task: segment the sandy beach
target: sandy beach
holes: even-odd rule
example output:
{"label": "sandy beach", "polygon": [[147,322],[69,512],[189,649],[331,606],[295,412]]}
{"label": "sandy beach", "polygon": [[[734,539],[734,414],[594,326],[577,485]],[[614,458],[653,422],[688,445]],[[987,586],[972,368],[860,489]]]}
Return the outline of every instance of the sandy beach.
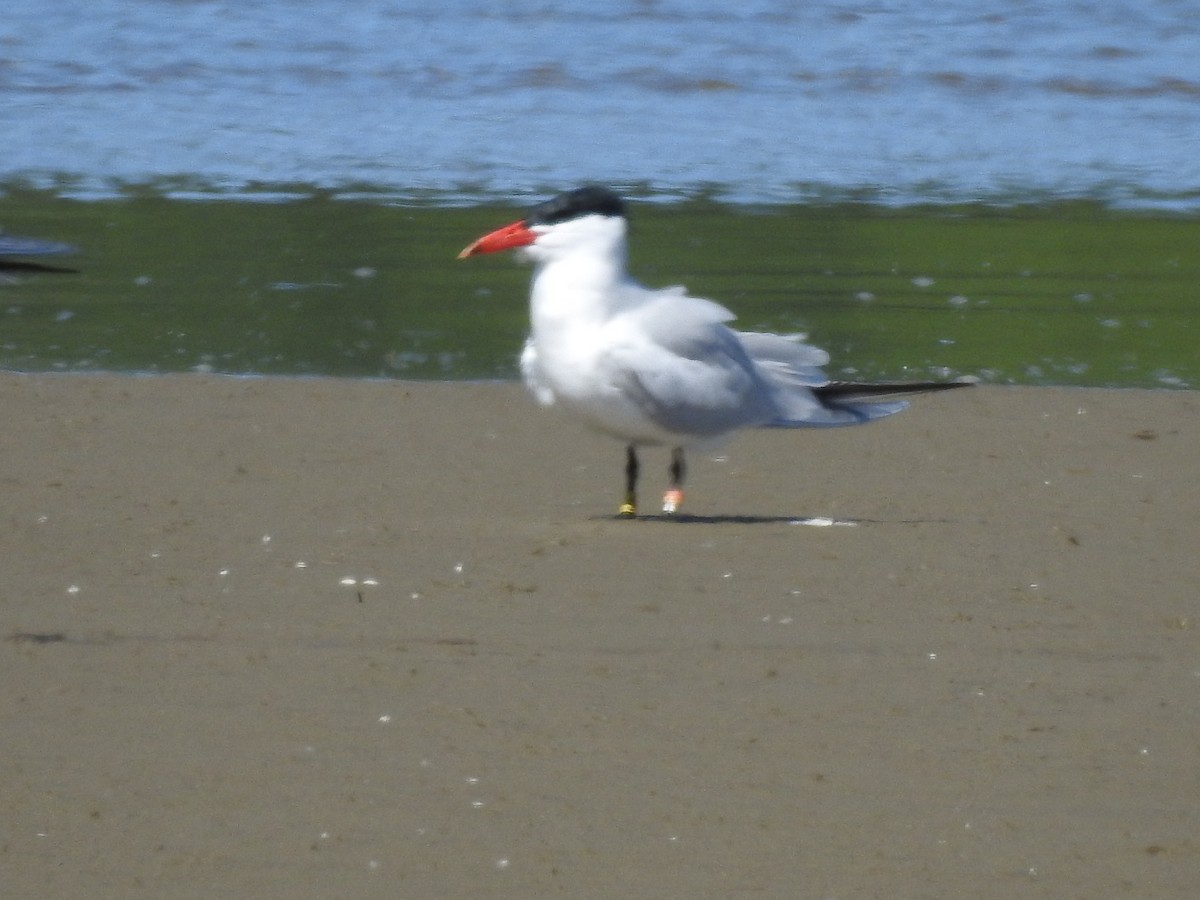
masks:
{"label": "sandy beach", "polygon": [[[860,429],[746,434],[714,459],[694,460],[683,520],[616,521],[622,448],[536,406],[517,385],[227,378],[1,375],[0,664],[4,774],[0,787],[0,875],[4,897],[291,898],[1194,898],[1200,890],[1200,502],[1197,497],[1200,396],[1194,392],[986,387],[918,399],[904,415]],[[645,499],[653,499],[665,479],[665,453],[644,453]]]}

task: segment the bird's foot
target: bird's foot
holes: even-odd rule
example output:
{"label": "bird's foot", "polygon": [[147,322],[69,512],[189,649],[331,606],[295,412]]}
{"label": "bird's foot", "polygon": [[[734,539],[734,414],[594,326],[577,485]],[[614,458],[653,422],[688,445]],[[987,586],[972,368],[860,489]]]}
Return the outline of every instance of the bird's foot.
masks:
{"label": "bird's foot", "polygon": [[636,497],[631,493],[627,494],[618,511],[618,518],[632,519],[636,517]]}
{"label": "bird's foot", "polygon": [[683,502],[683,493],[681,489],[673,488],[665,492],[663,498],[663,504],[662,508],[664,515],[673,515],[677,513]]}

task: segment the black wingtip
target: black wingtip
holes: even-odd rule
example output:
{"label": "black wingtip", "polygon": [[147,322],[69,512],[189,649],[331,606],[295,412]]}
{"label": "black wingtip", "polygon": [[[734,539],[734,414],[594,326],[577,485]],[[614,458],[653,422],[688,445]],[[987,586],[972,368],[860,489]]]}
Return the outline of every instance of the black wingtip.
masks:
{"label": "black wingtip", "polygon": [[0,258],[0,272],[33,273],[68,274],[78,274],[80,270],[66,267],[54,266],[38,263]]}
{"label": "black wingtip", "polygon": [[868,398],[934,392],[974,386],[977,382],[970,380],[958,380],[947,382],[888,382],[872,383],[850,382],[833,382],[812,388],[813,392],[820,400],[847,400],[857,398]]}

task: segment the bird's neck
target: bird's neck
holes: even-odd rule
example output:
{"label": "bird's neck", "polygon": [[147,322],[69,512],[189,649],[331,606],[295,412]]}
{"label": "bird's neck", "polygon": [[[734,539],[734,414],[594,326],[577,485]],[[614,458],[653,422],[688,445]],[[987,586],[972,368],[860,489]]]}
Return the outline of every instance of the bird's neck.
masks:
{"label": "bird's neck", "polygon": [[592,328],[603,323],[619,308],[628,279],[625,267],[625,254],[623,245],[606,254],[583,253],[566,255],[542,262],[535,268],[531,288],[531,318],[534,332],[564,328]]}

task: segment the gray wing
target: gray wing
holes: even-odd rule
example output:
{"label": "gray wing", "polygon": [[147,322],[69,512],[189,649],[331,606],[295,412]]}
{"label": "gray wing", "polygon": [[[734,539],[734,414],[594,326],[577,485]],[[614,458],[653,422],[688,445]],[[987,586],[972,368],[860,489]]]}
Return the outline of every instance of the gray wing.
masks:
{"label": "gray wing", "polygon": [[656,425],[673,432],[711,438],[749,426],[794,427],[824,427],[856,424],[900,411],[906,404],[825,402],[818,391],[830,382],[821,368],[830,359],[825,350],[803,343],[802,336],[733,331],[725,323],[734,318],[728,310],[710,301],[687,297],[681,289],[670,289],[617,317],[611,325],[620,334],[608,356],[611,383],[633,398]]}
{"label": "gray wing", "polygon": [[702,438],[717,436],[743,427],[770,422],[777,412],[769,389],[736,334],[723,323],[733,318],[731,312],[710,301],[688,297],[679,289],[657,292],[652,299],[616,315],[606,328],[610,329],[610,347],[603,361],[610,383],[635,401],[655,425],[670,431]]}
{"label": "gray wing", "polygon": [[68,244],[21,236],[0,234],[0,255],[19,256],[66,254],[76,252],[75,248]]}
{"label": "gray wing", "polygon": [[767,333],[739,333],[739,338],[760,374],[770,386],[778,414],[767,424],[773,427],[824,427],[856,424],[900,411],[905,404],[863,404],[827,402],[820,389],[830,384],[822,368],[829,360],[828,352],[803,342],[803,335],[785,336]]}
{"label": "gray wing", "polygon": [[827,383],[828,379],[821,367],[827,364],[830,358],[825,350],[803,343],[804,335],[781,335],[769,333],[739,332],[738,337],[744,349],[760,370],[788,383],[816,387]]}

